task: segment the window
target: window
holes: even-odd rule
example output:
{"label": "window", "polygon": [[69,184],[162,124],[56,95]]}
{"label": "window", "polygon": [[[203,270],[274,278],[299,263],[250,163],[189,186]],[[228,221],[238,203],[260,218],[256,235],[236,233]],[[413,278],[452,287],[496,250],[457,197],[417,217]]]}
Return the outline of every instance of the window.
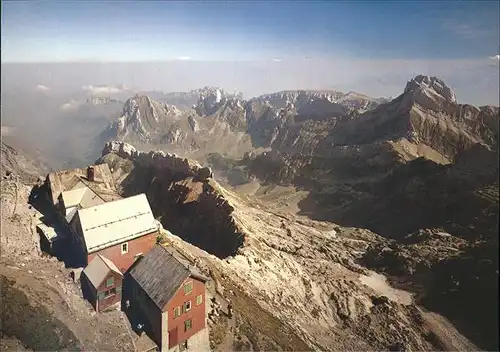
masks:
{"label": "window", "polygon": [[190,281],[184,284],[184,294],[186,295],[192,292],[193,287],[193,283],[194,282]]}
{"label": "window", "polygon": [[198,306],[202,304],[203,300],[203,299],[202,295],[198,295],[196,298],[196,305]]}
{"label": "window", "polygon": [[104,296],[104,298],[107,298],[112,296],[116,294],[116,288],[112,288],[112,289],[105,291]]}
{"label": "window", "polygon": [[106,287],[109,287],[113,285],[114,283],[114,277],[111,277],[107,279],[106,282]]}
{"label": "window", "polygon": [[183,306],[183,310],[184,312],[188,312],[191,308],[191,301],[186,301],[188,302],[185,302]]}
{"label": "window", "polygon": [[192,319],[189,319],[185,321],[184,324],[185,332],[192,328]]}
{"label": "window", "polygon": [[181,352],[185,351],[188,347],[188,342],[187,340],[185,341],[180,343],[179,346],[179,351]]}
{"label": "window", "polygon": [[122,244],[121,247],[121,254],[125,254],[128,253],[128,243],[126,242]]}
{"label": "window", "polygon": [[176,307],[174,309],[174,319],[180,316],[181,314],[181,310],[180,306]]}

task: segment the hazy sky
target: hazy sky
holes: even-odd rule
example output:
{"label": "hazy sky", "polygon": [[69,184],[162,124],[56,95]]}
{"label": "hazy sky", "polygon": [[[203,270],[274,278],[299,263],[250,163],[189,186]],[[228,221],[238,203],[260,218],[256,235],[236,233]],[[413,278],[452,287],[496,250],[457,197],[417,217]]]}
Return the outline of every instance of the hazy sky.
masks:
{"label": "hazy sky", "polygon": [[[109,2],[99,1],[2,1],[1,62],[134,62],[180,60],[195,66],[164,65],[162,69],[140,66],[149,72],[142,77],[138,67],[128,77],[126,69],[119,69],[121,76],[117,78],[116,68],[107,67],[113,74],[98,69],[83,78],[82,84],[137,84],[140,88],[181,90],[207,85],[222,85],[251,95],[279,89],[340,87],[380,96],[394,95],[403,91],[406,80],[419,73],[439,76],[455,88],[459,97],[468,102],[498,104],[498,63],[500,28],[499,21],[500,1],[443,2],[431,1],[365,1],[250,1],[235,1],[226,2],[208,1],[184,2],[150,1]],[[213,68],[211,61],[231,61],[232,65]],[[34,82],[49,87],[53,81]],[[191,69],[199,75],[190,74]]]}
{"label": "hazy sky", "polygon": [[176,2],[158,1],[105,2],[101,1],[2,1],[2,61],[65,61],[82,60],[127,61],[160,60],[185,57],[201,60],[228,59],[255,59],[293,56],[348,57],[379,59],[388,58],[397,59],[474,58],[498,55],[499,37],[499,1],[444,2],[424,1],[383,2],[369,1],[276,1],[235,1],[209,1]]}

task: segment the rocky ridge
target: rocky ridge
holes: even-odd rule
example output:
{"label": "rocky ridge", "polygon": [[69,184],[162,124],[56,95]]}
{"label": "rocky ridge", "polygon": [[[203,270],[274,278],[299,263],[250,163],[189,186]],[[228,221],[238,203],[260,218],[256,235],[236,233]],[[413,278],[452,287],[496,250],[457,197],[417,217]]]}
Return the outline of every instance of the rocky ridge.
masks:
{"label": "rocky ridge", "polygon": [[[247,101],[242,99],[240,94],[229,94],[218,88],[206,87],[200,90],[190,92],[183,98],[182,93],[175,93],[173,101],[178,101],[181,106],[186,106],[182,99],[190,100],[194,94],[198,94],[197,102],[192,107],[174,110],[174,106],[158,102],[147,96],[137,96],[126,102],[121,115],[107,130],[108,137],[130,142],[169,146],[174,148],[179,147],[193,156],[197,153],[221,152],[224,148],[218,142],[224,138],[236,151],[235,156],[242,157],[245,152],[260,148],[269,148],[280,134],[282,139],[287,130],[295,128],[310,120],[324,121],[334,117],[354,116],[379,105],[384,100],[371,98],[352,92],[345,94],[337,92],[306,91],[280,92],[261,96]],[[166,96],[161,100],[168,100]]]}
{"label": "rocky ridge", "polygon": [[149,91],[141,92],[140,95],[144,95],[148,96],[152,99],[170,105],[174,105],[180,109],[188,109],[192,108],[197,105],[200,99],[200,95],[207,95],[217,90],[219,90],[222,95],[229,98],[242,99],[242,93],[238,92],[229,93],[217,87],[211,87],[208,86],[201,88],[189,91],[190,92],[172,92],[166,93],[155,91]]}

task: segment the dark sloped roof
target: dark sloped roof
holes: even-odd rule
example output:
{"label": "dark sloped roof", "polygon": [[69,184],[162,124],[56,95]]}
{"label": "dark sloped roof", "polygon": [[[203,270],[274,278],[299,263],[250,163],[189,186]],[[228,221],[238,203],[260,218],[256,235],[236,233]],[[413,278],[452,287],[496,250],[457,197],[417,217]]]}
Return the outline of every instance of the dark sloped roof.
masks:
{"label": "dark sloped roof", "polygon": [[131,268],[129,273],[161,310],[175,294],[184,281],[191,275],[190,270],[180,262],[161,245],[156,245],[148,252]]}
{"label": "dark sloped roof", "polygon": [[201,281],[205,282],[209,280],[196,266],[193,266],[191,262],[174,248],[170,246],[168,247],[163,247],[164,249],[182,264],[189,269],[191,276],[196,278]]}

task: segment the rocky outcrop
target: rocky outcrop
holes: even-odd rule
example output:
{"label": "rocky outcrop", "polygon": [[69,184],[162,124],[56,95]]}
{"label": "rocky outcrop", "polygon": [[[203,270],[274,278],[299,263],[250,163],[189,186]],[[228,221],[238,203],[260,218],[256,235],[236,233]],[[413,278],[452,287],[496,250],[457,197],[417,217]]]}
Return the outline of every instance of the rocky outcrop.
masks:
{"label": "rocky outcrop", "polygon": [[190,125],[193,132],[197,132],[200,128],[198,123],[195,118],[191,114],[189,117],[188,115],[188,119],[189,125]]}
{"label": "rocky outcrop", "polygon": [[[295,95],[290,92],[273,95],[275,106],[285,106],[280,111],[272,110],[271,105],[252,103],[252,111],[266,111],[260,119],[254,119],[251,126],[252,139],[259,142],[258,146],[272,147],[273,152],[258,158],[258,163],[252,162],[249,171],[260,177],[263,169],[267,175],[263,179],[269,181],[271,175],[274,182],[289,184],[317,186],[313,189],[330,188],[339,181],[353,183],[358,177],[380,179],[400,165],[421,157],[443,164],[451,163],[458,154],[478,144],[490,149],[494,148],[498,140],[498,129],[499,111],[497,107],[477,107],[457,104],[454,92],[443,82],[435,77],[417,76],[408,83],[403,94],[364,113],[355,116],[346,109],[344,113],[325,115],[331,117],[321,120],[311,118],[301,121],[295,110],[290,108],[292,98],[297,97],[294,104],[304,104],[304,93]],[[318,94],[318,99],[335,100],[334,104],[340,104],[341,95]],[[257,164],[265,161],[266,167],[259,168]],[[274,159],[275,167],[269,165]]]}
{"label": "rocky outcrop", "polygon": [[364,111],[372,109],[386,101],[385,99],[376,99],[352,91],[346,94],[341,92],[333,91],[298,90],[300,91],[284,91],[263,95],[251,100],[266,101],[278,109],[281,109],[287,106],[293,106],[298,109],[301,109],[305,105],[309,104],[314,101],[321,101],[339,105],[346,109],[359,109]]}
{"label": "rocky outcrop", "polygon": [[[404,93],[410,92],[414,93],[416,98],[415,101],[420,104],[425,106],[430,99],[433,103],[437,103],[436,98],[437,97],[451,103],[457,103],[455,94],[450,87],[446,85],[443,81],[436,77],[432,77],[421,75],[419,75],[414,78],[408,82],[405,88]],[[423,98],[420,102],[418,97],[422,97],[425,95],[427,99]]]}
{"label": "rocky outcrop", "polygon": [[221,89],[216,88],[212,90],[207,90],[200,93],[199,99],[195,108],[196,112],[201,116],[207,116],[212,114],[216,112],[220,106],[221,106],[227,101],[226,97]]}
{"label": "rocky outcrop", "polygon": [[2,179],[17,179],[27,181],[35,181],[42,175],[51,169],[40,159],[41,157],[32,156],[24,151],[12,147],[1,141],[1,158],[0,156],[1,163]]}
{"label": "rocky outcrop", "polygon": [[123,107],[121,115],[110,127],[114,134],[114,136],[122,139],[128,137],[144,142],[153,141],[164,132],[170,128],[174,122],[176,122],[181,111],[174,106],[169,105],[157,102],[146,96],[137,95],[126,101]]}
{"label": "rocky outcrop", "polygon": [[[298,130],[312,128],[318,131],[327,132],[331,130],[339,120],[352,118],[365,111],[373,109],[386,100],[374,99],[354,92],[344,93],[332,91],[283,91],[261,96],[250,100],[246,106],[246,111],[248,127],[248,132],[252,137],[253,144],[260,147],[271,147],[282,152],[290,152],[281,148],[281,143],[296,145],[298,138],[289,136],[296,134]],[[303,150],[298,146],[292,149],[293,154],[302,154]],[[311,139],[318,139],[311,134],[303,138],[306,145]]]}
{"label": "rocky outcrop", "polygon": [[[96,163],[107,162],[114,170],[116,179],[120,180],[123,194],[130,195],[145,191],[155,216],[161,218],[164,228],[181,235],[186,240],[199,246],[209,252],[220,257],[233,256],[245,242],[245,237],[240,228],[236,225],[232,215],[234,208],[219,190],[219,186],[212,178],[212,170],[208,167],[202,167],[198,162],[160,151],[140,152],[130,145],[122,142],[109,142],[104,147],[101,158]],[[131,166],[123,167],[128,164],[123,160],[131,162]]]}
{"label": "rocky outcrop", "polygon": [[[160,169],[167,169],[183,178],[192,177],[197,177],[202,180],[207,179],[211,177],[211,171],[207,171],[207,167],[202,167],[198,162],[185,158],[181,158],[174,154],[166,153],[162,151],[151,151],[147,153],[136,150],[136,148],[130,144],[123,142],[114,141],[112,142],[107,142],[102,152],[102,156],[104,157],[109,154],[113,153],[124,159],[129,160],[143,167],[154,167]],[[199,175],[207,175],[204,177]]]}
{"label": "rocky outcrop", "polygon": [[228,93],[219,88],[206,86],[205,87],[189,91],[190,92],[170,92],[166,93],[155,91],[146,91],[141,94],[146,95],[157,101],[170,105],[173,105],[182,110],[191,109],[195,107],[198,103],[200,99],[200,96],[206,96],[215,91],[219,90],[222,95],[228,98],[243,100],[242,93],[238,92]]}

